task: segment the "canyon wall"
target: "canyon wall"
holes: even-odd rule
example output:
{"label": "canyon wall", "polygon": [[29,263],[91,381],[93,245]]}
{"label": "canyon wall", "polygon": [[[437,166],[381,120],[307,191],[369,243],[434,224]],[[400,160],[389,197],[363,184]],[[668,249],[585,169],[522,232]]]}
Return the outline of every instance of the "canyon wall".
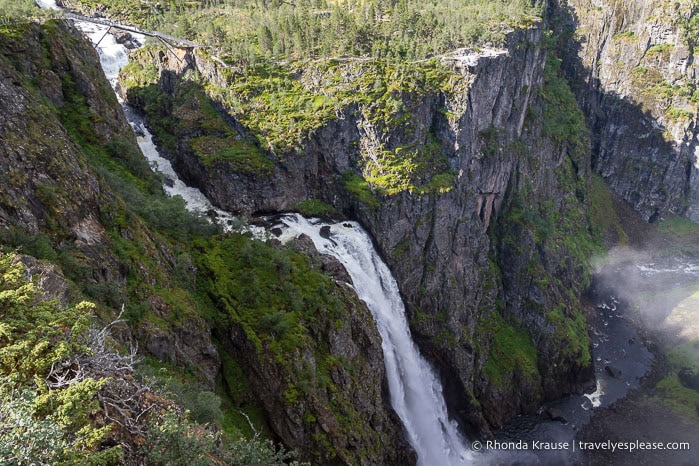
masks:
{"label": "canyon wall", "polygon": [[[406,302],[414,338],[442,375],[450,408],[475,433],[485,435],[517,413],[534,411],[542,401],[580,390],[592,377],[587,330],[578,299],[586,284],[586,261],[592,250],[592,231],[588,217],[590,164],[587,132],[573,97],[559,71],[552,43],[542,24],[512,32],[506,50],[462,51],[438,66],[449,71],[436,86],[427,80],[385,86],[385,77],[370,64],[348,62],[304,64],[293,77],[307,89],[322,94],[334,77],[348,85],[374,72],[381,93],[337,107],[334,115],[310,130],[300,145],[286,151],[257,145],[256,133],[242,123],[251,115],[239,113],[223,91],[250,80],[200,51],[179,54],[153,50],[144,52],[122,78],[127,101],[145,111],[166,152],[182,176],[202,190],[218,207],[247,216],[293,210],[304,211],[309,202],[319,202],[366,225],[393,271]],[[393,154],[417,154],[417,181],[401,185],[397,170],[388,162]],[[215,158],[201,150],[203,140],[213,148],[219,139],[247,146],[246,161],[256,160],[256,166],[242,165],[240,155],[221,152]],[[227,116],[229,128],[216,128],[204,122],[210,105]],[[377,117],[377,102],[388,98],[397,103],[386,116]],[[203,104],[204,88],[214,100]],[[156,123],[168,117],[168,127]]]}
{"label": "canyon wall", "polygon": [[698,76],[694,50],[697,37],[696,14],[699,9],[694,1],[667,2],[636,0],[627,2],[607,0],[572,0],[551,6],[555,11],[558,33],[569,38],[562,52],[564,65],[593,136],[592,159],[593,169],[601,175],[614,192],[629,203],[645,220],[656,221],[667,213],[684,215],[696,221],[699,217],[697,209],[697,159],[699,141],[697,137]]}

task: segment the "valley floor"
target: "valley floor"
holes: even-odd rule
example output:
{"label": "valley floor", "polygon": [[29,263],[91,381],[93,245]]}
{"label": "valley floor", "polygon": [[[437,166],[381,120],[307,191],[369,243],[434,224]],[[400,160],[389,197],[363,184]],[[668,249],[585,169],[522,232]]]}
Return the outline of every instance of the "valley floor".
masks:
{"label": "valley floor", "polygon": [[631,391],[627,397],[607,408],[598,408],[591,420],[577,436],[577,441],[592,442],[689,442],[689,450],[645,450],[614,452],[603,449],[590,450],[583,453],[582,460],[585,465],[683,465],[696,464],[696,452],[699,447],[699,392],[683,386],[677,375],[683,367],[695,372],[699,369],[699,333],[696,326],[699,321],[699,275],[692,269],[699,256],[699,226],[677,218],[657,225],[647,225],[627,206],[618,201],[615,206],[621,224],[628,237],[628,247],[612,249],[608,258],[613,264],[604,268],[613,270],[609,278],[622,296],[634,304],[630,316],[642,339],[654,356],[652,370],[643,378],[640,389]]}

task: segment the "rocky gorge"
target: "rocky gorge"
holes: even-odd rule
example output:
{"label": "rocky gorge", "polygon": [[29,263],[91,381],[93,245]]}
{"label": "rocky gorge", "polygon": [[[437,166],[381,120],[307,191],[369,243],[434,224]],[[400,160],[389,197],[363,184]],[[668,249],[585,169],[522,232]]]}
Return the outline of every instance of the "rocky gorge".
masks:
{"label": "rocky gorge", "polygon": [[[207,49],[148,46],[135,52],[120,77],[119,93],[130,106],[143,113],[158,145],[183,180],[201,190],[216,207],[251,220],[288,211],[361,223],[396,278],[415,342],[440,375],[449,412],[470,436],[486,438],[519,413],[535,413],[542,403],[594,387],[594,365],[582,299],[590,280],[589,259],[609,236],[609,188],[649,222],[675,213],[694,218],[696,119],[692,44],[685,23],[662,23],[669,14],[642,7],[648,2],[593,6],[587,2],[550,3],[543,20],[511,31],[503,49],[461,49],[433,63],[402,66],[380,61],[312,60],[288,72],[271,67],[248,74],[210,54]],[[134,332],[148,353],[194,373],[202,387],[226,396],[233,410],[258,414],[273,436],[315,463],[394,464],[416,460],[388,398],[380,338],[367,307],[356,297],[344,268],[301,238],[290,251],[272,239],[266,244],[233,234],[197,240],[148,210],[134,210],[134,197],[116,176],[158,197],[160,179],[144,170],[132,132],[106,81],[97,73],[97,57],[68,25],[50,22],[40,28],[32,26],[3,43],[1,121],[6,153],[1,158],[8,181],[2,205],[3,243],[60,263],[82,294],[87,290],[110,311],[126,301]],[[327,96],[313,112],[273,115],[263,103]],[[656,81],[639,85],[639,75]],[[51,137],[36,137],[39,126]]]}
{"label": "rocky gorge", "polygon": [[[424,352],[439,367],[453,411],[483,436],[515,413],[535,410],[541,401],[581,390],[592,376],[588,337],[578,303],[585,280],[584,258],[592,252],[592,230],[585,210],[589,200],[589,156],[582,116],[564,82],[556,74],[557,59],[545,44],[542,24],[511,34],[509,49],[491,57],[475,55],[475,64],[457,55],[450,61],[458,88],[443,91],[426,89],[392,91],[402,108],[387,121],[371,121],[361,103],[342,108],[342,118],[332,119],[311,133],[307,142],[293,152],[269,156],[269,165],[259,172],[245,173],[226,161],[203,161],[194,153],[201,138],[222,136],[200,126],[179,124],[191,107],[186,94],[197,81],[181,79],[192,72],[221,87],[226,73],[202,53],[188,53],[176,58],[167,53],[149,54],[156,61],[142,63],[141,70],[153,65],[158,72],[150,78],[154,81],[123,90],[127,101],[151,114],[151,121],[166,117],[178,119],[177,144],[167,150],[177,170],[222,209],[249,216],[291,210],[305,202],[317,199],[367,226],[395,274],[408,307],[413,332]],[[409,148],[430,156],[430,149],[446,159],[445,167],[453,174],[453,186],[431,192],[408,189],[392,194],[371,193],[368,186],[357,194],[349,180],[360,177],[375,154]],[[352,76],[353,64],[339,64],[337,73]],[[554,108],[567,112],[561,124]]]}

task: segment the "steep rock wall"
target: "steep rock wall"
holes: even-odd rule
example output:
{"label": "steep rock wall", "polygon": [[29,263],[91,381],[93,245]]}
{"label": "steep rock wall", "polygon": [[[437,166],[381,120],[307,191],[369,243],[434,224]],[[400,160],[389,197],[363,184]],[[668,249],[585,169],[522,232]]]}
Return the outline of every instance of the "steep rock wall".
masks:
{"label": "steep rock wall", "polygon": [[[341,322],[327,309],[304,322],[308,341],[302,340],[298,350],[283,361],[249,342],[241,328],[230,325],[225,314],[212,323],[215,307],[196,287],[197,280],[204,281],[205,267],[198,270],[194,262],[207,251],[193,251],[182,238],[191,239],[179,225],[191,221],[181,206],[165,203],[161,178],[153,174],[137,146],[135,136],[111,88],[100,69],[99,58],[94,48],[74,27],[62,21],[48,21],[44,24],[22,24],[0,30],[0,176],[4,179],[0,192],[0,247],[32,251],[41,259],[57,264],[72,281],[71,286],[52,286],[50,273],[40,279],[60,298],[87,295],[106,316],[124,310],[143,351],[196,375],[195,391],[216,390],[218,376],[224,373],[224,386],[249,382],[252,387],[228,393],[237,413],[251,404],[267,410],[269,422],[287,446],[298,449],[302,459],[328,464],[414,464],[414,452],[404,441],[402,428],[388,400],[379,335],[368,310],[344,282],[349,280],[338,265],[324,259],[314,263],[325,287],[313,295],[325,295],[329,303],[346,311]],[[235,274],[255,275],[250,264],[235,268]],[[223,355],[214,345],[213,326],[223,343]],[[316,256],[312,246],[298,245],[305,256]],[[160,214],[173,217],[175,229],[169,220],[162,224]],[[238,245],[253,242],[239,236]],[[273,248],[267,244],[257,245],[266,252]],[[395,449],[382,450],[384,445],[394,445]]]}
{"label": "steep rock wall", "polygon": [[[180,173],[224,209],[248,215],[296,209],[299,202],[319,198],[366,225],[394,273],[406,302],[413,333],[421,348],[441,372],[451,412],[482,436],[518,412],[533,411],[541,401],[579,390],[592,377],[587,330],[579,309],[579,293],[585,285],[585,260],[590,251],[590,234],[586,212],[589,173],[589,153],[582,118],[564,81],[559,78],[556,57],[548,57],[541,25],[513,33],[507,50],[458,57],[445,64],[457,79],[443,90],[397,91],[392,96],[400,102],[399,125],[381,125],[369,113],[370,104],[357,103],[338,110],[336,117],[314,130],[295,153],[267,154],[268,164],[263,172],[249,173],[224,160],[208,161],[194,151],[192,141],[212,131],[180,119],[174,134],[160,127],[162,139],[177,141],[165,147]],[[126,88],[127,99],[156,118],[179,118],[183,108],[192,109],[180,97],[198,81],[190,73],[196,71],[216,87],[229,82],[230,76],[220,64],[200,53],[189,55],[183,64],[162,52],[141,65],[158,67],[158,93],[151,86]],[[397,152],[406,145],[424,147],[436,144],[455,174],[449,187],[429,192],[408,189],[388,194],[365,183],[361,176],[371,176],[367,161],[385,149]],[[232,110],[219,103],[241,139],[251,138]],[[311,65],[300,76],[314,73]]]}
{"label": "steep rock wall", "polygon": [[647,220],[655,221],[665,213],[683,214],[695,220],[699,219],[697,208],[697,156],[699,149],[697,134],[698,75],[694,47],[697,33],[692,19],[698,10],[694,1],[666,2],[639,0],[625,2],[612,0],[570,0],[551,7],[558,18],[558,32],[571,38],[563,53],[565,66],[593,134],[593,167],[605,180],[611,188]]}
{"label": "steep rock wall", "polygon": [[[113,166],[129,162],[132,168],[144,168],[150,174],[145,162],[128,157],[142,157],[131,128],[108,82],[102,73],[96,51],[79,32],[67,23],[50,21],[43,24],[23,24],[3,35],[0,50],[0,175],[4,181],[0,193],[0,242],[60,263],[71,279],[81,283],[90,298],[115,311],[136,306],[168,322],[173,307],[151,290],[144,292],[143,302],[134,303],[126,297],[128,276],[137,276],[145,283],[165,283],[174,266],[176,246],[151,231],[140,218],[130,216],[118,191],[107,180],[106,160],[113,156]],[[153,353],[183,366],[197,367],[204,383],[212,386],[220,363],[217,351],[210,342],[209,329],[203,320],[193,316],[188,326],[142,323],[134,330]],[[136,251],[137,258],[124,254],[125,250]]]}

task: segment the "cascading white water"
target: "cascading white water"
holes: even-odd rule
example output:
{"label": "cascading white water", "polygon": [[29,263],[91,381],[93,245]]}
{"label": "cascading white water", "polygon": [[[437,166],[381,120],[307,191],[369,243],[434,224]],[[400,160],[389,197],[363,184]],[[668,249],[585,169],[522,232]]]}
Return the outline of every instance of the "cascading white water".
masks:
{"label": "cascading white water", "polygon": [[[117,98],[124,107],[127,118],[134,129],[137,136],[137,141],[145,157],[150,163],[153,170],[161,173],[166,181],[164,188],[167,194],[171,196],[180,196],[186,201],[187,209],[193,212],[207,214],[215,213],[216,220],[227,231],[232,229],[235,224],[240,229],[252,231],[254,235],[262,235],[259,229],[250,226],[246,227],[241,226],[234,216],[229,213],[214,207],[206,197],[199,189],[187,186],[178,176],[169,161],[160,155],[156,146],[153,142],[151,134],[145,126],[140,117],[122,101],[117,94]],[[103,72],[115,91],[119,73],[128,62],[128,51],[124,45],[118,43],[113,35],[107,32],[109,28],[102,25],[81,21],[73,22],[97,47]],[[54,0],[37,0],[37,4],[42,8],[50,10],[60,10]],[[145,36],[131,32],[131,36],[140,44],[145,44]]]}
{"label": "cascading white water", "polygon": [[[332,240],[320,236],[321,222],[314,223],[297,214],[284,217],[285,235],[296,235],[304,233],[311,237],[320,252],[334,256],[343,264],[352,278],[356,292],[365,301],[375,317],[382,340],[382,346],[393,406],[403,422],[408,433],[410,442],[418,454],[418,464],[422,466],[438,466],[462,465],[471,457],[456,426],[448,417],[440,381],[425,359],[421,357],[411,337],[398,287],[388,268],[376,252],[367,233],[355,222],[330,225]],[[214,207],[199,189],[189,187],[180,180],[169,161],[160,156],[150,134],[141,120],[126,106],[126,113],[138,136],[139,146],[154,169],[162,173],[169,182],[165,187],[167,194],[183,196],[190,211],[199,212],[215,211],[219,220],[223,219],[224,227],[231,224],[232,215]],[[125,47],[117,42],[104,26],[77,21],[76,25],[98,46],[101,64],[108,80],[115,87],[119,71],[128,63],[128,53]],[[58,10],[54,0],[37,0],[42,8]],[[139,42],[143,44],[143,37],[132,33]]]}
{"label": "cascading white water", "polygon": [[[319,252],[335,257],[344,265],[352,279],[354,287],[359,297],[364,300],[375,318],[382,341],[382,346],[391,396],[392,405],[402,420],[408,433],[410,442],[418,454],[418,464],[426,466],[441,465],[462,465],[472,458],[454,422],[449,420],[443,396],[442,387],[434,371],[418,351],[411,337],[402,300],[396,282],[388,268],[376,251],[368,234],[355,222],[344,222],[332,224],[307,219],[297,214],[284,216],[281,220],[285,227],[280,239],[287,240],[304,234],[311,238]],[[330,226],[330,238],[321,237],[320,231],[323,226]]]}

